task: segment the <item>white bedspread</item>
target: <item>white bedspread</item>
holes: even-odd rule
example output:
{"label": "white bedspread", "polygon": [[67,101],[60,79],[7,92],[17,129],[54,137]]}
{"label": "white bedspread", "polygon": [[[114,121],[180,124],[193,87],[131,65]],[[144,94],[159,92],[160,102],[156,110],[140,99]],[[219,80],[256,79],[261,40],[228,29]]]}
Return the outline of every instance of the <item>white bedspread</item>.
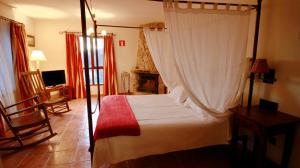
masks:
{"label": "white bedspread", "polygon": [[173,99],[166,95],[144,95],[140,96],[126,96],[140,126],[141,132],[141,136],[120,136],[96,140],[95,144],[93,160],[93,168],[98,168],[102,165],[120,162],[126,160],[133,159],[145,156],[189,149],[228,143],[229,131],[229,126],[228,119],[218,119],[213,117],[204,111],[200,113],[192,111],[191,109],[175,102]]}

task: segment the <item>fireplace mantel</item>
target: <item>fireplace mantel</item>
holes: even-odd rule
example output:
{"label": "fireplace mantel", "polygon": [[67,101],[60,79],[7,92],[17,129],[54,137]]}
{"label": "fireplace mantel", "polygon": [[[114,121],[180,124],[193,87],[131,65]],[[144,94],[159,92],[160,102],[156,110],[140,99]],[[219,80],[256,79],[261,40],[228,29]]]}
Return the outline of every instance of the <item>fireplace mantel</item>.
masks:
{"label": "fireplace mantel", "polygon": [[134,73],[139,74],[141,73],[146,74],[160,75],[158,74],[160,73],[153,71],[148,71],[136,69],[135,69],[131,71]]}

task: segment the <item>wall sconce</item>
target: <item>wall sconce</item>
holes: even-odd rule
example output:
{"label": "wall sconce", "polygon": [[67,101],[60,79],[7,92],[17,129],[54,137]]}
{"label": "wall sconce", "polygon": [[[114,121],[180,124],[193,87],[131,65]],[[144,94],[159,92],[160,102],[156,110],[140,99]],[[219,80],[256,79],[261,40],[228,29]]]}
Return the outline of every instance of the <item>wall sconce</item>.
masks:
{"label": "wall sconce", "polygon": [[256,59],[254,65],[252,67],[250,72],[256,74],[257,74],[258,78],[262,80],[263,80],[263,82],[272,84],[276,81],[275,76],[275,69],[269,69],[269,67],[266,59]]}

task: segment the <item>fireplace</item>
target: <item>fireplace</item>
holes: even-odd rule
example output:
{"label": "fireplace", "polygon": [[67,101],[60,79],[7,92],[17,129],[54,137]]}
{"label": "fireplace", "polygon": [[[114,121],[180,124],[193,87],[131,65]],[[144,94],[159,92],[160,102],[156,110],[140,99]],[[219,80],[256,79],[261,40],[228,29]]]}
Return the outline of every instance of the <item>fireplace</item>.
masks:
{"label": "fireplace", "polygon": [[138,84],[137,91],[151,93],[158,94],[158,87],[159,83],[158,79],[159,75],[158,73],[153,73],[142,71],[140,72],[136,72],[136,73],[138,77]]}

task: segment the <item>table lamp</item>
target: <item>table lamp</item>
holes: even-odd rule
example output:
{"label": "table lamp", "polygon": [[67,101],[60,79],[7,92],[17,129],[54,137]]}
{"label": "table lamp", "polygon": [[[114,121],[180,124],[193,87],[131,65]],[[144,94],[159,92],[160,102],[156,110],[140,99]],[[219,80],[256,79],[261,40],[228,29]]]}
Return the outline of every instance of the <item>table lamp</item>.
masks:
{"label": "table lamp", "polygon": [[[257,75],[259,79],[263,79],[265,74],[269,72],[269,67],[267,63],[267,60],[265,59],[256,59],[250,71],[251,74]],[[250,102],[252,102],[253,86],[253,84],[251,88],[251,80],[250,83],[250,88],[248,98],[248,112],[251,107],[252,103]],[[253,81],[256,78],[252,78]]]}
{"label": "table lamp", "polygon": [[267,60],[265,59],[256,59],[254,63],[254,64],[251,69],[251,73],[258,74],[261,79],[261,75],[262,75],[269,72],[269,67],[267,63]]}
{"label": "table lamp", "polygon": [[39,61],[45,61],[47,60],[43,52],[44,51],[38,50],[34,50],[31,52],[30,61],[36,61],[36,69],[39,69]]}

